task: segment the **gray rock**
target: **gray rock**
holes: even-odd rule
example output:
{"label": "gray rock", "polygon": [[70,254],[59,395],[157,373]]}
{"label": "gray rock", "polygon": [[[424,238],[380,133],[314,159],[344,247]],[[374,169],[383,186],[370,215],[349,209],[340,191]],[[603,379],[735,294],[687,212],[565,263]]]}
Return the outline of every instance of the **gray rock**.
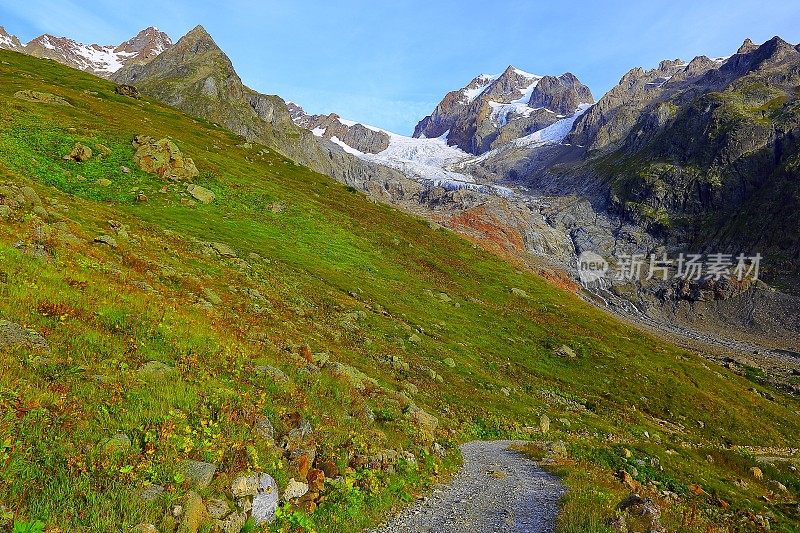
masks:
{"label": "gray rock", "polygon": [[565,345],[561,345],[560,347],[555,350],[556,355],[565,358],[569,359],[573,359],[577,358],[577,354],[569,347]]}
{"label": "gray rock", "polygon": [[158,498],[165,490],[163,486],[156,484],[149,484],[142,488],[138,493],[140,498],[146,501],[152,501]]}
{"label": "gray rock", "polygon": [[258,420],[254,426],[254,430],[257,435],[263,439],[274,440],[275,436],[275,430],[272,424],[268,418],[263,417]]}
{"label": "gray rock", "polygon": [[12,211],[12,210],[9,206],[0,204],[0,219],[7,220],[11,217]]}
{"label": "gray rock", "polygon": [[45,338],[34,331],[23,327],[16,323],[0,319],[0,348],[9,347],[21,346],[34,351],[49,353],[50,347]]}
{"label": "gray rock", "polygon": [[221,519],[227,516],[230,512],[230,508],[227,502],[222,499],[214,498],[206,501],[206,505],[207,511],[210,517],[217,519]]}
{"label": "gray rock", "polygon": [[198,488],[205,488],[210,484],[216,471],[216,465],[204,462],[192,460],[185,460],[180,463],[180,471],[190,483]]}
{"label": "gray rock", "polygon": [[117,248],[118,245],[116,239],[108,235],[103,234],[95,237],[94,242],[99,244],[103,244],[108,246],[112,248]]}
{"label": "gray rock", "polygon": [[[258,492],[253,499],[252,504],[252,515],[258,524],[268,523],[274,520],[279,501],[279,492],[277,484],[273,478],[267,474],[262,474],[259,479],[258,488]],[[308,488],[306,484],[306,492]]]}
{"label": "gray rock", "polygon": [[278,384],[283,384],[288,383],[289,379],[287,375],[283,371],[278,368],[268,365],[259,365],[254,368],[254,373],[260,376],[264,376]]}
{"label": "gray rock", "polygon": [[213,242],[209,244],[213,250],[219,255],[223,257],[232,258],[236,258],[237,254],[235,250],[226,243],[218,242]]}
{"label": "gray rock", "polygon": [[187,192],[193,197],[197,200],[204,204],[209,204],[213,202],[216,198],[214,193],[208,189],[199,185],[193,184],[189,184],[187,187]]}
{"label": "gray rock", "polygon": [[227,518],[218,522],[218,524],[223,533],[240,533],[246,524],[247,516],[245,512],[235,512],[230,514]]}

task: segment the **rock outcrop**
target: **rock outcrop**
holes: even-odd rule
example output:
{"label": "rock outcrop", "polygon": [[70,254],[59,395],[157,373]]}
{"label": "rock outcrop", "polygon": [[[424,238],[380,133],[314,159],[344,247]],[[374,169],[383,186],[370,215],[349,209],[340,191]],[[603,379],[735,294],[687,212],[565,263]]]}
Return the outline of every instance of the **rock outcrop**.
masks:
{"label": "rock outcrop", "polygon": [[473,154],[481,154],[551,125],[561,118],[574,114],[581,104],[589,104],[594,101],[590,90],[571,73],[566,73],[560,76],[536,76],[510,66],[499,76],[484,75],[478,76],[462,89],[448,93],[429,116],[420,121],[415,129],[414,136],[432,138],[446,135],[447,142]]}

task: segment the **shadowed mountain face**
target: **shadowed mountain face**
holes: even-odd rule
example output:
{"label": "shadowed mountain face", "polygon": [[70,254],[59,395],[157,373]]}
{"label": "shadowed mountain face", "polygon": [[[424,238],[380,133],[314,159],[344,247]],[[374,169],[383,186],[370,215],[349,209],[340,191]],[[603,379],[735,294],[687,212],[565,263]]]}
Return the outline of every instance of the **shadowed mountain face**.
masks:
{"label": "shadowed mountain face", "polygon": [[772,271],[776,277],[800,272],[800,152],[797,141],[800,134],[800,102],[797,95],[800,84],[800,52],[777,36],[758,47],[746,41],[738,53],[721,63],[700,56],[685,66],[666,62],[653,72],[632,71],[577,123],[567,142],[586,145],[593,170],[608,183],[612,208],[672,243],[696,248],[729,252],[760,252],[770,256],[770,263],[785,272]]}
{"label": "shadowed mountain face", "polygon": [[247,139],[265,144],[277,150],[286,156],[317,171],[331,176],[345,183],[389,200],[417,192],[418,185],[394,170],[360,160],[344,152],[336,145],[294,124],[288,105],[278,96],[261,94],[245,86],[235,70],[230,60],[202,27],[198,26],[183,37],[171,48],[145,65],[132,65],[117,72],[113,78],[116,82],[134,85],[145,94],[155,97],[190,114],[224,126]]}
{"label": "shadowed mountain face", "polygon": [[474,154],[480,154],[551,125],[561,118],[574,114],[580,105],[594,102],[591,91],[569,72],[559,76],[536,76],[510,66],[499,76],[484,75],[478,76],[462,89],[448,93],[431,114],[418,123],[413,136],[433,138],[445,135],[448,143]]}

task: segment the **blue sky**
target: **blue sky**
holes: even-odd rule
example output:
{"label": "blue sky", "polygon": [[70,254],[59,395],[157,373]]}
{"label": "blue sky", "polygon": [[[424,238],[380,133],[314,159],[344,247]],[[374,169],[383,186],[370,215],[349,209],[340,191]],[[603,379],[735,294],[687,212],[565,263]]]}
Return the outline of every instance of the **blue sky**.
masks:
{"label": "blue sky", "polygon": [[297,102],[313,113],[336,112],[345,117],[408,134],[419,119],[428,114],[447,91],[458,88],[480,73],[498,73],[510,64],[536,74],[559,74],[570,70],[586,83],[598,98],[634,66],[654,67],[660,59],[733,54],[746,36],[760,43],[776,34],[793,43],[800,43],[800,3],[795,0],[771,1],[655,1],[636,6],[624,1],[589,2],[475,1],[414,0],[386,2],[379,0],[216,2],[192,0],[118,2],[82,0],[0,0],[0,24],[25,41],[44,33],[68,36],[80,41],[107,44],[122,42],[143,28],[154,24],[176,40],[195,25],[202,24],[230,57],[246,85]]}

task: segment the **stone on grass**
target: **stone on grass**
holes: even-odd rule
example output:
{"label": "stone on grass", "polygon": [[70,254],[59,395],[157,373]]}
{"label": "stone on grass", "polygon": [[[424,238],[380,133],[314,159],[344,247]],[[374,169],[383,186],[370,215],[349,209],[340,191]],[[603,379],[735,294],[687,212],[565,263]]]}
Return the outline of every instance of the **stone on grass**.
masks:
{"label": "stone on grass", "polygon": [[16,98],[33,102],[46,103],[68,106],[71,107],[71,105],[68,101],[61,97],[50,93],[27,90],[19,90],[14,95]]}
{"label": "stone on grass", "polygon": [[281,370],[273,366],[267,365],[259,365],[254,368],[255,375],[264,376],[278,384],[286,384],[289,380],[288,376]]}
{"label": "stone on grass", "polygon": [[143,135],[137,135],[132,143],[137,150],[134,156],[134,161],[143,171],[157,175],[164,179],[174,181],[188,181],[200,174],[192,159],[183,155],[179,148],[172,140],[165,138],[157,141],[151,137]]}
{"label": "stone on grass", "polygon": [[456,367],[456,363],[455,362],[452,358],[449,357],[442,360],[442,363],[451,368],[455,368]]}
{"label": "stone on grass", "polygon": [[11,217],[12,211],[10,207],[6,205],[0,205],[0,219],[8,220]]}
{"label": "stone on grass", "polygon": [[254,426],[254,430],[257,435],[263,439],[274,440],[275,436],[275,431],[273,426],[269,419],[265,417],[262,417],[257,420]]}
{"label": "stone on grass", "polygon": [[244,527],[247,521],[247,515],[243,512],[235,512],[230,514],[226,519],[217,522],[222,533],[240,533]]}
{"label": "stone on grass", "polygon": [[183,518],[178,529],[178,533],[196,533],[207,518],[207,512],[201,496],[193,491],[187,494],[184,501],[183,510]]}
{"label": "stone on grass", "polygon": [[158,498],[165,490],[163,486],[156,484],[150,484],[140,489],[138,494],[140,498],[146,501],[152,501]]}
{"label": "stone on grass", "polygon": [[301,497],[308,492],[308,484],[300,481],[297,481],[293,478],[289,480],[283,496],[284,501],[288,501],[297,498]]}
{"label": "stone on grass", "polygon": [[241,475],[233,480],[231,487],[231,492],[234,498],[238,498],[257,495],[259,485],[259,478],[257,473]]}
{"label": "stone on grass", "polygon": [[0,348],[21,346],[31,350],[49,353],[50,347],[45,338],[34,331],[26,328],[16,323],[5,320],[0,320]]}
{"label": "stone on grass", "polygon": [[211,248],[219,255],[223,257],[236,258],[237,254],[235,250],[226,243],[218,242],[210,243]]}
{"label": "stone on grass", "polygon": [[225,500],[216,498],[211,499],[207,500],[206,505],[208,513],[211,518],[220,519],[226,517],[230,512],[230,508],[228,504]]}
{"label": "stone on grass", "polygon": [[556,355],[565,358],[572,359],[577,358],[577,355],[573,349],[566,345],[562,345],[555,350]]}
{"label": "stone on grass", "polygon": [[[262,474],[259,479],[258,487],[258,491],[252,502],[252,515],[258,524],[273,521],[278,507],[279,497],[279,492],[277,484],[273,478],[267,474]],[[306,484],[306,491],[309,489]],[[290,480],[290,483],[295,480]]]}
{"label": "stone on grass", "polygon": [[193,184],[189,184],[187,187],[187,192],[193,197],[197,200],[204,204],[208,204],[212,203],[215,199],[215,194],[208,189],[199,185]]}
{"label": "stone on grass", "polygon": [[83,162],[89,160],[92,156],[93,152],[90,148],[80,143],[76,143],[73,147],[70,153],[64,156],[63,159],[68,161]]}
{"label": "stone on grass", "polygon": [[206,462],[191,460],[185,460],[180,463],[180,471],[191,484],[199,488],[205,488],[210,484],[216,471],[216,465]]}
{"label": "stone on grass", "polygon": [[115,86],[115,93],[124,96],[134,98],[139,98],[139,92],[137,88],[131,85],[123,84]]}
{"label": "stone on grass", "polygon": [[118,245],[116,239],[109,235],[103,234],[98,236],[94,238],[94,243],[106,245],[112,248],[116,248]]}

